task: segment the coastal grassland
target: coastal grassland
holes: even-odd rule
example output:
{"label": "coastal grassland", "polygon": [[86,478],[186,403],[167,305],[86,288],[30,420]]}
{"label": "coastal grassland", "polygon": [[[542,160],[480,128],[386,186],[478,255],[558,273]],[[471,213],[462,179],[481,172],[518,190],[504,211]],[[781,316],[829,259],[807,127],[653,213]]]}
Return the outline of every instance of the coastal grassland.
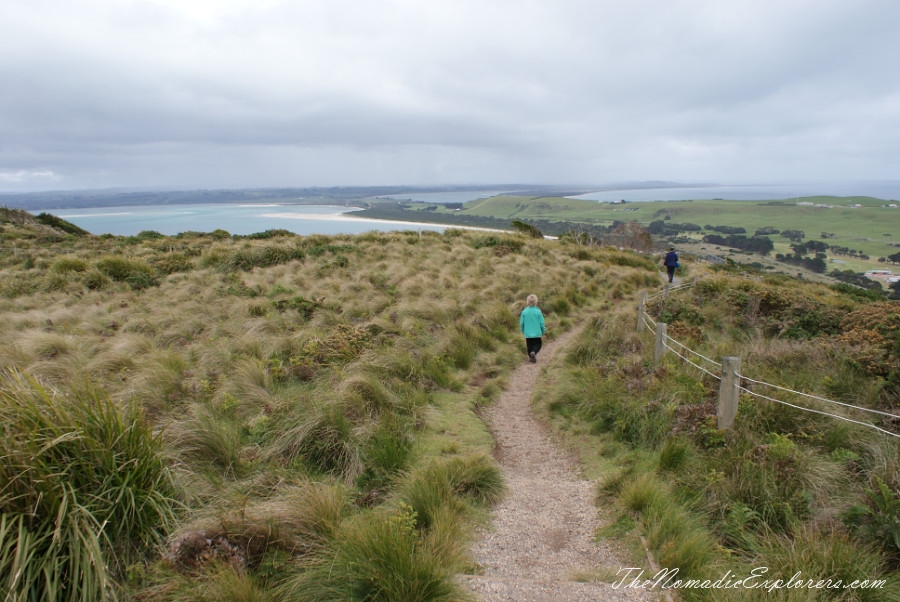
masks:
{"label": "coastal grassland", "polygon": [[[641,557],[640,534],[662,568],[678,569],[678,579],[718,579],[730,571],[734,580],[749,576],[751,568],[768,567],[766,578],[787,580],[799,570],[805,580],[887,580],[880,589],[809,589],[773,592],[779,599],[828,600],[900,600],[900,551],[896,518],[900,500],[900,446],[895,437],[846,421],[742,394],[736,424],[729,433],[717,429],[716,415],[719,381],[691,366],[671,352],[654,368],[652,333],[635,331],[635,306],[623,303],[598,314],[570,349],[564,365],[550,373],[538,397],[555,426],[582,454],[588,474],[601,475],[597,494],[613,516],[603,535],[623,537]],[[668,324],[668,335],[706,357],[740,356],[742,375],[851,405],[892,413],[900,403],[900,360],[895,343],[900,339],[900,315],[896,304],[866,301],[820,285],[774,276],[752,280],[724,270],[704,272],[692,265],[699,280],[693,287],[653,300],[647,309],[653,319]],[[745,387],[770,397],[898,432],[896,420],[745,383]],[[763,599],[768,592],[743,588],[731,590],[678,590],[684,600]]]}
{"label": "coastal grassland", "polygon": [[[20,598],[182,600],[434,600],[463,598],[452,577],[468,567],[468,534],[503,490],[489,435],[478,417],[479,408],[494,401],[525,353],[516,318],[528,293],[538,294],[552,333],[564,330],[603,298],[609,286],[625,296],[657,280],[654,264],[637,255],[509,234],[458,231],[370,233],[354,236],[296,236],[277,231],[244,238],[217,232],[166,237],[150,232],[133,237],[77,237],[5,223],[2,236],[16,235],[15,252],[0,254],[0,362],[6,374],[0,388],[4,424],[21,424],[20,435],[5,427],[5,456],[20,458],[17,474],[5,469],[0,487],[0,581]],[[60,548],[53,534],[68,527],[78,548]],[[123,499],[150,514],[142,519]],[[30,556],[15,556],[15,549],[34,549]],[[129,516],[109,514],[112,505]]]}

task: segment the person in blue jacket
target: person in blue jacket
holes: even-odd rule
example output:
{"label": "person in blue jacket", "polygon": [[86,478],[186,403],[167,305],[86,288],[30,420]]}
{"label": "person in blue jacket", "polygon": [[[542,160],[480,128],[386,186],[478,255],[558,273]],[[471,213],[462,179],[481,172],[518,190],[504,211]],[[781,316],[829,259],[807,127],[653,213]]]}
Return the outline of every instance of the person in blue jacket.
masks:
{"label": "person in blue jacket", "polygon": [[542,345],[542,337],[546,332],[544,317],[540,309],[537,307],[538,299],[536,295],[530,293],[526,300],[526,306],[522,311],[520,315],[520,328],[526,340],[526,348],[530,362],[535,364],[537,354],[540,350]]}
{"label": "person in blue jacket", "polygon": [[665,256],[664,261],[664,265],[667,270],[668,280],[669,284],[673,282],[674,274],[676,269],[679,265],[679,258],[673,247],[670,247],[668,252]]}

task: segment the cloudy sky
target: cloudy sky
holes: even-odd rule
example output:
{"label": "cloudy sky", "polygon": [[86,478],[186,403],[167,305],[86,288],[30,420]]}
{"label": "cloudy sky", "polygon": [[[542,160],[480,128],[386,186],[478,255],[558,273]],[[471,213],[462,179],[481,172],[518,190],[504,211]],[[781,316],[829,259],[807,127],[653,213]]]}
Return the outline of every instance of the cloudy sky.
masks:
{"label": "cloudy sky", "polygon": [[231,187],[530,183],[582,185],[641,180],[735,183],[900,179],[900,1],[889,0],[0,0],[0,191],[125,187],[227,188]]}

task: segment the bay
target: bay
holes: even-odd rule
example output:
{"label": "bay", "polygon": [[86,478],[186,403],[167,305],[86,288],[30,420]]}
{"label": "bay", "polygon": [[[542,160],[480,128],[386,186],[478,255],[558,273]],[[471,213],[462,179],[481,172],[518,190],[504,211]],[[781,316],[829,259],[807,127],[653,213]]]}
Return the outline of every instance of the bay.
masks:
{"label": "bay", "polygon": [[358,209],[345,207],[320,205],[240,204],[198,204],[194,205],[130,206],[60,210],[56,215],[96,235],[108,234],[130,236],[146,231],[155,231],[165,235],[176,235],[187,231],[208,232],[219,229],[226,231],[230,234],[247,235],[274,229],[284,229],[301,235],[320,234],[357,234],[370,231],[427,230],[442,232],[447,226],[432,224],[355,218],[352,214]]}

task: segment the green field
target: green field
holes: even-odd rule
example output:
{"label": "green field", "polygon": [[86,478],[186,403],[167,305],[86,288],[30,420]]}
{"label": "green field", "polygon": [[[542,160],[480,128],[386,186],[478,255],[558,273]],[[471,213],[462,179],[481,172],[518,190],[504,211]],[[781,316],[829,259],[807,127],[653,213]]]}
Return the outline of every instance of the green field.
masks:
{"label": "green field", "polygon": [[[869,261],[845,257],[830,257],[847,263],[830,263],[828,267],[861,271],[880,266],[877,259],[900,251],[890,244],[900,244],[900,208],[888,206],[891,202],[869,197],[804,197],[780,201],[695,200],[691,201],[614,204],[558,197],[528,197],[496,196],[467,203],[462,210],[455,211],[439,208],[428,213],[437,221],[445,215],[490,217],[523,220],[544,220],[608,226],[615,221],[636,221],[646,224],[656,220],[668,220],[675,223],[693,223],[702,227],[707,225],[744,227],[750,236],[758,229],[769,227],[781,230],[793,229],[804,231],[807,240],[814,239],[822,240],[823,232],[834,236],[824,241],[828,244],[850,248],[870,256]],[[772,235],[775,253],[789,253],[790,241],[779,235]]]}

